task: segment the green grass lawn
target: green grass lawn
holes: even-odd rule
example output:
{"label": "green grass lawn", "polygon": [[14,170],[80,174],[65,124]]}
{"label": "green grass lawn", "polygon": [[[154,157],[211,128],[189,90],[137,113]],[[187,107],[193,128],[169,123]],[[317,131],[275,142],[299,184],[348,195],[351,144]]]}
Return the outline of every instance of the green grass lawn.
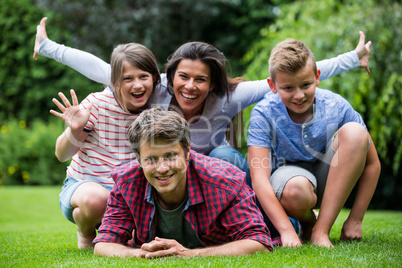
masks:
{"label": "green grass lawn", "polygon": [[339,238],[342,225],[348,214],[348,210],[342,210],[331,232],[330,236],[335,248],[331,249],[321,248],[309,245],[305,245],[300,248],[277,248],[271,253],[258,253],[250,256],[230,257],[200,257],[187,259],[169,258],[149,260],[125,259],[94,256],[92,250],[78,250],[76,244],[76,226],[68,221],[62,216],[58,203],[58,195],[61,187],[0,187],[0,267],[128,267],[150,267],[154,266],[171,267],[193,266],[198,267],[322,267],[402,267],[402,212],[388,211],[368,211],[363,223],[364,238],[360,241],[354,242],[340,242]]}

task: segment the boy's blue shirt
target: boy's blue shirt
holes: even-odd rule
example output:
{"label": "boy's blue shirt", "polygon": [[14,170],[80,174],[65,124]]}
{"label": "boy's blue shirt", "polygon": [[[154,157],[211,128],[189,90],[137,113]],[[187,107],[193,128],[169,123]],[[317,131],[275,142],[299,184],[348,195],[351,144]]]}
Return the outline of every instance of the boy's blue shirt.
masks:
{"label": "boy's blue shirt", "polygon": [[248,139],[248,146],[256,146],[269,148],[271,152],[271,170],[273,171],[285,162],[297,162],[301,161],[310,162],[315,162],[320,154],[324,153],[328,143],[339,128],[349,122],[357,122],[363,125],[367,129],[365,124],[362,118],[344,98],[337,94],[325,89],[316,88],[315,95],[316,102],[315,106],[314,117],[311,121],[304,124],[298,124],[293,122],[289,116],[286,107],[282,102],[278,94],[270,92],[253,108],[250,118],[249,134]]}

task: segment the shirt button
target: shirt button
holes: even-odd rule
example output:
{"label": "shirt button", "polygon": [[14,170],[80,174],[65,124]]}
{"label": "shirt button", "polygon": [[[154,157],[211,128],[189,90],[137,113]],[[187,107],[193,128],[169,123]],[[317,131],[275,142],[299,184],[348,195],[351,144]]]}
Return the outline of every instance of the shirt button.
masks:
{"label": "shirt button", "polygon": [[305,145],[306,148],[309,148],[309,145]]}
{"label": "shirt button", "polygon": [[302,125],[302,129],[306,128],[305,127],[305,125]]}
{"label": "shirt button", "polygon": [[304,138],[307,138],[307,135],[304,135]]}

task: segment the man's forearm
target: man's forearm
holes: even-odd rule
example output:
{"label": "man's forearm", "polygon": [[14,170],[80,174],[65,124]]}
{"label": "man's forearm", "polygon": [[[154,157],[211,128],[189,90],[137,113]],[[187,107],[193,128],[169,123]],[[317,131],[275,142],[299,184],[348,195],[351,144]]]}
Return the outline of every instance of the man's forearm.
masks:
{"label": "man's forearm", "polygon": [[97,255],[113,256],[126,257],[138,257],[140,253],[141,249],[132,248],[125,246],[121,244],[113,243],[100,242],[95,244],[94,250],[94,254]]}
{"label": "man's forearm", "polygon": [[96,243],[94,249],[94,255],[99,255],[125,257],[152,258],[174,256],[181,257],[204,256],[236,256],[250,254],[260,251],[268,251],[268,248],[260,242],[248,239],[228,243],[222,245],[203,248],[191,249],[186,249],[175,241],[176,247],[164,249],[155,249],[151,250],[148,248],[140,249],[136,249],[115,243],[106,243],[104,242]]}
{"label": "man's forearm", "polygon": [[268,251],[267,247],[261,243],[257,241],[249,239],[244,239],[246,240],[241,240],[235,241],[221,245],[217,246],[202,248],[194,249],[190,251],[192,256],[224,256],[222,255],[231,256],[235,256],[251,254],[260,251]]}

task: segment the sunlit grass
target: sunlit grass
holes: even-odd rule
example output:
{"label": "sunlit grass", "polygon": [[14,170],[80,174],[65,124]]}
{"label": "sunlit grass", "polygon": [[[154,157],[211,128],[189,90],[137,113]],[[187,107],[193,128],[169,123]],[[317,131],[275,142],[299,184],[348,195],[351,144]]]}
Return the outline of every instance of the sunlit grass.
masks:
{"label": "sunlit grass", "polygon": [[343,210],[337,220],[331,233],[331,239],[335,246],[334,250],[305,245],[300,248],[276,248],[273,253],[260,253],[249,256],[231,257],[215,257],[182,259],[178,258],[169,258],[150,260],[125,259],[94,256],[92,250],[78,250],[76,246],[76,226],[68,221],[62,216],[58,203],[58,197],[61,187],[1,187],[0,192],[0,267],[145,267],[180,267],[184,266],[199,267],[323,267],[402,267],[402,212],[388,211],[368,211],[363,222],[364,238],[360,241],[347,243],[339,241],[342,224],[348,215],[348,210]]}

